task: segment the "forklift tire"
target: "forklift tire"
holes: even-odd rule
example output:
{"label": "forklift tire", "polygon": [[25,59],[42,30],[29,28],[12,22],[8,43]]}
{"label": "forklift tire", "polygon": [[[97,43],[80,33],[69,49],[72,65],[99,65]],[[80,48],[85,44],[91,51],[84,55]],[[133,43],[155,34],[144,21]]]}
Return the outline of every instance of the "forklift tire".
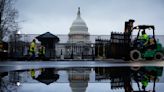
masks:
{"label": "forklift tire", "polygon": [[164,55],[160,52],[158,52],[154,55],[154,59],[157,60],[162,60]]}
{"label": "forklift tire", "polygon": [[130,67],[130,69],[134,71],[138,71],[141,67]]}
{"label": "forklift tire", "polygon": [[141,52],[139,50],[135,49],[131,51],[130,52],[130,57],[132,61],[139,61],[141,58]]}

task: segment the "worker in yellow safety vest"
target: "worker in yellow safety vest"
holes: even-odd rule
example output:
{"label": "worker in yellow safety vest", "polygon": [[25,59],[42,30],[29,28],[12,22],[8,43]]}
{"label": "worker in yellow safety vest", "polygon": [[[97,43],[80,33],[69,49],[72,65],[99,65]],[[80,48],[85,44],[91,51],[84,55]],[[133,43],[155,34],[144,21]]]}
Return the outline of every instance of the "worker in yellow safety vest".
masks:
{"label": "worker in yellow safety vest", "polygon": [[149,37],[146,33],[144,29],[142,32],[142,36],[141,34],[140,38],[143,42],[143,45],[146,46],[147,45],[149,41]]}
{"label": "worker in yellow safety vest", "polygon": [[141,80],[142,88],[145,92],[146,87],[148,86],[149,80],[148,76],[146,75],[145,74]]}
{"label": "worker in yellow safety vest", "polygon": [[30,60],[34,60],[35,59],[36,47],[36,42],[34,38],[30,45],[30,46],[29,50],[30,48],[29,52],[30,56]]}
{"label": "worker in yellow safety vest", "polygon": [[44,59],[45,55],[45,48],[42,44],[39,49],[38,55],[39,57],[39,59]]}
{"label": "worker in yellow safety vest", "polygon": [[35,78],[35,70],[33,69],[30,70],[31,76],[34,80]]}

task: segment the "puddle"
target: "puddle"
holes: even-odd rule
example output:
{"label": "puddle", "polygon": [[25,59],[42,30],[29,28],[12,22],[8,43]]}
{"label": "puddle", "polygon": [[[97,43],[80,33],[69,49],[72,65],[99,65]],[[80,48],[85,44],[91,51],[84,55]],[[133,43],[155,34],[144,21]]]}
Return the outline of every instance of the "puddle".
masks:
{"label": "puddle", "polygon": [[35,91],[44,92],[95,92],[112,92],[110,91],[119,92],[129,92],[133,91],[142,92],[145,92],[141,90],[147,90],[147,91],[151,90],[155,90],[157,92],[161,92],[163,89],[164,84],[163,67],[159,67],[153,66],[155,67],[150,66],[152,67],[105,67],[85,68],[43,68],[35,69],[23,70],[6,72],[2,72],[0,73],[1,77],[1,91],[4,92],[37,92]]}

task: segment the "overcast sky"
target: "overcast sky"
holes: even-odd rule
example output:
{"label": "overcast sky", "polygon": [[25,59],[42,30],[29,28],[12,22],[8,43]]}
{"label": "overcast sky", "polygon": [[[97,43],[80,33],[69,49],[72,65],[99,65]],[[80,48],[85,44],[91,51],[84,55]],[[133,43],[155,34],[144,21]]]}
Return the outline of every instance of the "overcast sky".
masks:
{"label": "overcast sky", "polygon": [[80,7],[81,9],[81,15],[88,27],[90,35],[91,34],[103,34],[110,35],[110,31],[115,31],[122,32],[124,28],[124,22],[127,20],[131,19],[135,19],[136,20],[135,25],[140,24],[148,24],[155,25],[156,27],[156,34],[164,34],[164,0],[17,0],[16,7],[18,9],[19,13],[19,21],[23,21],[24,22],[20,22],[21,30],[22,33],[34,34],[41,34],[48,31],[53,33],[54,34],[67,34],[69,33],[69,29],[73,21],[76,17],[77,12],[77,8]]}

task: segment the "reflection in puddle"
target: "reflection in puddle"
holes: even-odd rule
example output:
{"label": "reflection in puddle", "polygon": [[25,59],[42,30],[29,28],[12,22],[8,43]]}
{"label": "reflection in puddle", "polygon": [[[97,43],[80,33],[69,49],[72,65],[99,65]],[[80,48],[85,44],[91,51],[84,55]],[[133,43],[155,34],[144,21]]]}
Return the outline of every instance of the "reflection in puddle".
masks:
{"label": "reflection in puddle", "polygon": [[164,79],[162,75],[163,73],[163,67],[107,67],[105,68],[101,67],[98,67],[94,68],[62,68],[64,69],[58,68],[43,68],[37,69],[23,70],[6,72],[0,73],[0,84],[1,90],[0,92],[28,92],[35,91],[46,92],[44,91],[51,92],[101,92],[109,92],[113,90],[117,92],[143,92],[151,90],[155,92],[160,92],[163,90],[161,86],[163,86],[163,79]]}
{"label": "reflection in puddle", "polygon": [[59,74],[56,73],[56,69],[52,68],[44,68],[46,69],[41,69],[39,70],[39,74],[36,78],[35,71],[36,70],[32,69],[30,70],[31,76],[32,78],[38,81],[47,85],[48,85],[58,80],[59,78]]}
{"label": "reflection in puddle", "polygon": [[163,69],[163,67],[130,67],[132,68],[128,67],[119,67],[115,68],[96,68],[95,70],[96,74],[99,74],[97,75],[96,76],[96,80],[110,79],[111,80],[110,84],[111,82],[111,89],[125,88],[125,92],[129,92],[133,91],[132,82],[136,82],[137,84],[138,90],[141,91],[141,90],[146,91],[146,88],[149,84],[149,82],[153,82],[153,90],[155,90],[155,82],[159,81],[159,77],[163,76],[162,75]]}
{"label": "reflection in puddle", "polygon": [[69,76],[68,77],[70,86],[72,90],[72,92],[85,92],[87,87],[88,87],[88,83],[89,79],[90,69],[84,68],[76,68],[68,70],[68,74]]}

